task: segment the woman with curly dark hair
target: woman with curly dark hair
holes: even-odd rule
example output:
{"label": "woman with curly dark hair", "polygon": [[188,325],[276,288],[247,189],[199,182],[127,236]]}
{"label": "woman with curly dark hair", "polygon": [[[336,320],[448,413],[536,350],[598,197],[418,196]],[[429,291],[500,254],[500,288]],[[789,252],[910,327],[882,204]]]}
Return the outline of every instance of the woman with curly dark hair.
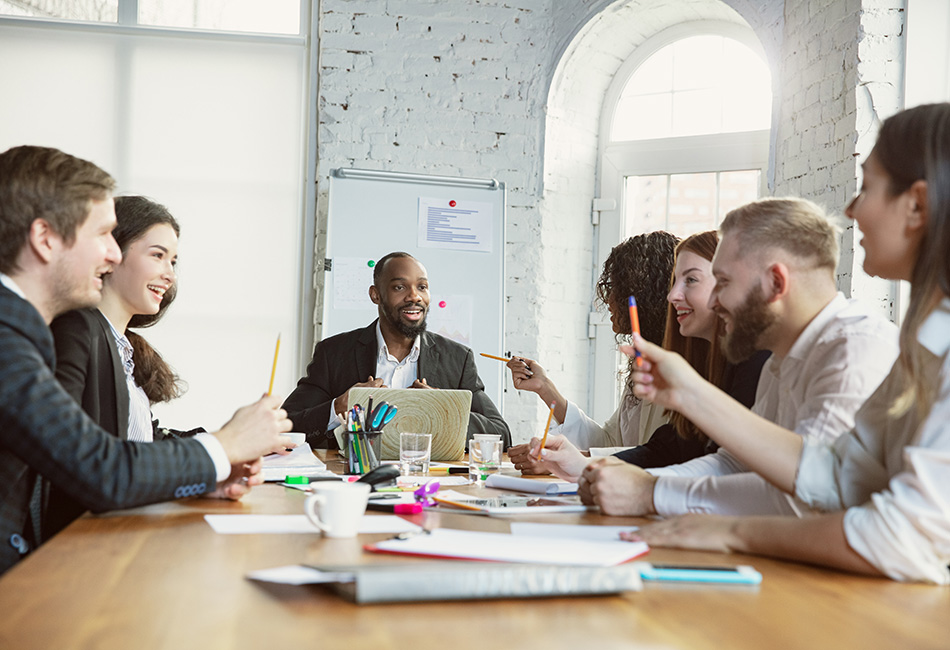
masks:
{"label": "woman with curly dark hair", "polygon": [[[723,389],[747,407],[753,403],[760,370],[769,353],[757,353],[745,362],[733,366],[726,363],[720,347],[721,321],[708,304],[715,281],[710,267],[719,240],[716,231],[708,231],[689,236],[675,246],[673,271],[664,283],[663,332],[663,347],[680,353],[700,375]],[[716,446],[689,420],[677,412],[650,410],[633,396],[629,372],[622,407],[602,428],[607,431],[615,420],[619,420],[621,437],[626,446],[633,446],[616,454],[621,459],[644,468],[659,467],[683,462],[716,450]],[[577,450],[585,444],[578,434],[595,431],[596,425],[574,407],[583,418],[577,417],[574,427],[568,426],[572,415],[568,410],[567,421],[547,440],[543,458],[538,461],[539,441],[533,441],[521,449],[511,448],[509,454],[516,467],[527,473],[552,473],[569,480],[576,480],[589,460]],[[528,361],[519,366],[513,359],[509,364],[526,390],[538,385],[543,400],[554,385],[533,362]],[[629,332],[629,317],[620,296],[601,288],[607,270],[606,265],[597,294],[608,303],[616,329],[618,312],[623,313],[626,327]],[[647,439],[633,440],[629,430],[631,417],[624,418],[624,412],[639,411],[639,425],[647,424]],[[532,372],[541,379],[530,383]],[[632,293],[637,299],[639,312],[640,294]],[[649,411],[654,417],[644,418]],[[670,419],[657,421],[657,416]]]}
{"label": "woman with curly dark hair", "polygon": [[[641,335],[659,345],[663,340],[667,308],[666,296],[673,267],[674,251],[679,239],[664,230],[632,237],[614,247],[606,260],[596,287],[596,299],[608,309],[614,333],[618,341],[631,335],[631,327],[626,299],[633,294],[637,300]],[[652,409],[633,397],[628,377],[619,409],[601,426],[561,394],[542,366],[535,360],[516,357],[509,362],[515,389],[536,392],[545,404],[555,403],[553,418],[558,424],[552,428],[551,433],[564,435],[581,448],[612,446],[630,446],[640,444],[667,419],[659,409]],[[527,445],[517,445],[509,450],[511,458],[520,457],[526,450]]]}

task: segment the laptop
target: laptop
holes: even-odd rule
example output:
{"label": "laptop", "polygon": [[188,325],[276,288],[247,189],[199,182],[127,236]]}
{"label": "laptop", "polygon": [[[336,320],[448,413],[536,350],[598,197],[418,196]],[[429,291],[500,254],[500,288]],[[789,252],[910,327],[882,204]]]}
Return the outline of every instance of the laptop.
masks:
{"label": "laptop", "polygon": [[[382,460],[399,460],[399,436],[400,432],[428,433],[432,435],[431,461],[458,461],[464,457],[472,395],[469,390],[437,389],[404,389],[355,387],[350,389],[348,399],[350,407],[360,404],[365,411],[372,396],[374,408],[383,401],[397,408],[397,415],[383,428],[382,441]],[[341,450],[343,426],[335,430]]]}

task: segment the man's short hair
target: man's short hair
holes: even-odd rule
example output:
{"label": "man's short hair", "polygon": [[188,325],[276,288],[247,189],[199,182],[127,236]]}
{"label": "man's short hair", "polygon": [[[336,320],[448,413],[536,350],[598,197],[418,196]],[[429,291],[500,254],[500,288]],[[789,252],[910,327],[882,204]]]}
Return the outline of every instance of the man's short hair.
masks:
{"label": "man's short hair", "polygon": [[115,190],[115,181],[109,174],[92,163],[52,148],[32,146],[17,146],[0,154],[0,272],[8,274],[16,270],[16,261],[27,241],[32,223],[38,218],[46,220],[54,231],[70,246],[75,239],[76,232],[88,216],[91,202],[105,199]]}
{"label": "man's short hair", "polygon": [[379,259],[373,267],[373,282],[376,287],[380,289],[380,282],[384,267],[389,260],[396,258],[405,258],[416,259],[408,253],[400,251],[396,251],[388,254]]}
{"label": "man's short hair", "polygon": [[771,248],[781,249],[800,259],[813,262],[816,267],[833,270],[837,267],[839,254],[838,229],[832,224],[824,210],[813,202],[798,198],[765,198],[744,205],[729,212],[720,225],[721,236],[733,235],[737,240],[742,251],[756,252]]}

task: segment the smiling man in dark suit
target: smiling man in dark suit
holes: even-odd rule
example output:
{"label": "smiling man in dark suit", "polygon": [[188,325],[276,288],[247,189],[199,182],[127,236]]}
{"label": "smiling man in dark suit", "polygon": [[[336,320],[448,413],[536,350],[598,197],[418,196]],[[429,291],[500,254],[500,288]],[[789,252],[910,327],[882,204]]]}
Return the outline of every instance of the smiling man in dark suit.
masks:
{"label": "smiling man in dark suit", "polygon": [[99,512],[208,493],[225,498],[239,498],[252,485],[261,482],[260,455],[288,446],[289,439],[279,434],[290,429],[290,422],[273,397],[267,397],[237,411],[232,419],[216,433],[158,444],[122,441],[97,426],[54,378],[54,346],[48,325],[55,316],[71,309],[96,305],[101,298],[102,278],[122,256],[111,233],[116,223],[112,195],[114,181],[108,174],[91,163],[50,148],[23,146],[0,153],[0,573],[4,572],[42,540],[41,521],[45,510],[44,495],[49,483],[67,492],[86,508]]}
{"label": "smiling man in dark suit", "polygon": [[306,432],[312,447],[336,447],[336,441],[325,434],[345,420],[349,389],[355,387],[379,387],[431,389],[465,389],[473,393],[468,430],[469,439],[475,433],[501,434],[506,449],[511,441],[508,426],[484,390],[484,385],[478,376],[472,350],[440,335],[425,331],[429,305],[429,283],[425,267],[408,253],[393,252],[380,259],[374,267],[374,283],[369,289],[369,297],[378,308],[379,318],[367,327],[336,335],[318,343],[306,374],[284,404],[296,431]]}

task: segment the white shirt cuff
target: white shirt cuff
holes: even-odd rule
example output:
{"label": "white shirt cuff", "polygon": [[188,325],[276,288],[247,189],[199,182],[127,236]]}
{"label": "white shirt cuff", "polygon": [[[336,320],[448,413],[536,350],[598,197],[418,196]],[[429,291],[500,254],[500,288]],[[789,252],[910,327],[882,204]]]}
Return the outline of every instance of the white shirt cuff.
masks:
{"label": "white shirt cuff", "polygon": [[335,398],[331,403],[331,416],[328,422],[327,427],[327,431],[331,431],[335,430],[339,426],[343,424],[343,423],[340,419],[335,407],[335,403],[337,398]]}
{"label": "white shirt cuff", "polygon": [[216,481],[219,483],[226,480],[231,475],[231,465],[223,446],[219,440],[213,435],[209,433],[199,433],[193,437],[202,444],[210,457],[214,465],[216,474]]}
{"label": "white shirt cuff", "polygon": [[689,489],[694,479],[693,477],[679,476],[660,476],[655,483],[653,493],[654,508],[659,516],[673,516],[688,513],[688,497]]}

